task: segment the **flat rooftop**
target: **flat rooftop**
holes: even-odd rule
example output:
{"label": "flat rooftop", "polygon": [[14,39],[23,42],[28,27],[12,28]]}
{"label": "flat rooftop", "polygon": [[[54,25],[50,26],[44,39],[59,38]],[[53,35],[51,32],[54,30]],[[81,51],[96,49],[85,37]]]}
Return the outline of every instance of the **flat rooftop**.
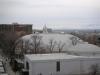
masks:
{"label": "flat rooftop", "polygon": [[37,61],[50,60],[55,60],[68,59],[77,59],[85,56],[81,56],[69,55],[65,53],[53,53],[49,54],[28,54],[24,56],[31,61]]}

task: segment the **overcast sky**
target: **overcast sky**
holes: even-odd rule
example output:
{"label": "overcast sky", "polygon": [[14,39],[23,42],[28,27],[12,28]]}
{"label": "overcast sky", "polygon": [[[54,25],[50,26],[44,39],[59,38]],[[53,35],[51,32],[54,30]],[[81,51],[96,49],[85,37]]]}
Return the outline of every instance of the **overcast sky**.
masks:
{"label": "overcast sky", "polygon": [[11,22],[26,23],[33,24],[33,28],[37,28],[41,29],[45,23],[48,27],[55,29],[65,29],[76,28],[80,29],[89,28],[99,28],[100,30],[100,0],[0,0],[0,23],[13,23]]}

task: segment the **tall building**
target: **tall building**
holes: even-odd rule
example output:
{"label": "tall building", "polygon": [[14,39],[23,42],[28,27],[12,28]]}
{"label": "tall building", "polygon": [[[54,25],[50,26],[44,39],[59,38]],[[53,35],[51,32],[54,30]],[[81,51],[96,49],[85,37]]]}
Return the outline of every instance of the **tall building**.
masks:
{"label": "tall building", "polygon": [[27,34],[31,34],[32,32],[32,24],[23,24],[13,23],[11,24],[0,24],[0,32],[7,33],[13,33],[13,32],[19,35],[23,35],[22,34],[24,35]]}

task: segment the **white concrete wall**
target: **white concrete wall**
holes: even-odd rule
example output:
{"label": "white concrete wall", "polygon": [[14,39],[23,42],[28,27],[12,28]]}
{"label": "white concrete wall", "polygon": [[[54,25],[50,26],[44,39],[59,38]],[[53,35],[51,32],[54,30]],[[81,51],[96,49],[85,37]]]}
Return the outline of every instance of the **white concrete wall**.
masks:
{"label": "white concrete wall", "polygon": [[[63,74],[64,75],[64,74],[74,74],[74,73],[77,73],[80,74],[80,61],[74,60],[73,61],[72,60],[69,60],[69,61],[60,61],[60,72],[58,72],[56,71],[56,61],[49,61],[49,62],[39,62],[39,63],[33,63],[32,65],[34,66],[31,66],[32,67],[32,70],[33,70],[32,73],[30,73],[30,75],[38,75],[39,73],[42,73],[42,75],[60,75],[60,74]],[[75,68],[77,68],[75,69]],[[30,72],[31,72],[31,71]]]}
{"label": "white concrete wall", "polygon": [[80,61],[78,60],[65,60],[67,61],[62,61],[61,64],[61,71],[59,71],[63,74],[76,74],[76,73],[80,74]]}
{"label": "white concrete wall", "polygon": [[91,66],[96,65],[96,64],[100,65],[100,59],[92,58],[94,59],[86,59],[82,60],[82,64],[81,62],[82,66],[81,65],[83,73],[87,73],[91,72]]}
{"label": "white concrete wall", "polygon": [[42,75],[50,75],[55,72],[56,72],[56,63],[52,61],[50,62],[43,62],[37,63],[33,63],[33,74],[30,75],[40,75],[38,74],[42,73]]}
{"label": "white concrete wall", "polygon": [[29,75],[40,75],[38,74],[42,73],[42,75],[58,75],[73,74],[88,73],[89,73],[91,69],[90,69],[92,65],[96,64],[100,64],[100,59],[92,58],[85,58],[87,59],[83,58],[85,59],[76,59],[64,60],[60,60],[60,72],[57,72],[56,69],[56,61],[55,60],[53,61],[47,61],[33,62],[29,62],[30,64],[30,68],[29,73],[30,71]]}

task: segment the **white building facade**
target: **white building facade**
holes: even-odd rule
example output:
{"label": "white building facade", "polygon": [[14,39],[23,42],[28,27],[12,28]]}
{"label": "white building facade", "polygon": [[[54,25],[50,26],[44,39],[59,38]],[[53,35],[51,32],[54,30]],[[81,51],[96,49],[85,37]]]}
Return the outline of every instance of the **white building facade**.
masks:
{"label": "white building facade", "polygon": [[96,64],[100,65],[100,58],[98,57],[90,57],[80,56],[68,55],[64,53],[55,53],[51,54],[40,54],[26,55],[25,58],[25,63],[24,61],[25,65],[25,70],[26,68],[29,72],[29,75],[67,75],[80,74],[78,75],[82,74],[80,75],[84,74],[88,74],[91,73],[91,67]]}

